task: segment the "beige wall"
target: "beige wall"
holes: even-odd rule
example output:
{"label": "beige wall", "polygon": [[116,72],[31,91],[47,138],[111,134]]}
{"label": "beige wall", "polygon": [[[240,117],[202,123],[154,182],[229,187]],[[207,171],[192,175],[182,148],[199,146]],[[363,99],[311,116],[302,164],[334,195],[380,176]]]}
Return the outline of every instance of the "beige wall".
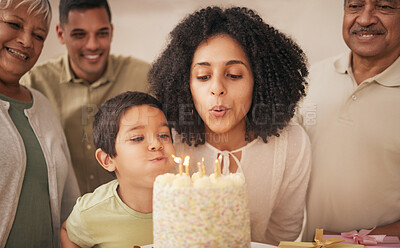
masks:
{"label": "beige wall", "polygon": [[[177,23],[186,15],[199,8],[211,5],[230,6],[234,5],[243,6],[256,10],[265,21],[295,39],[306,52],[311,63],[347,50],[341,36],[341,27],[343,11],[343,1],[339,0],[213,0],[109,0],[114,27],[114,34],[112,48],[112,53],[131,55],[150,62],[159,54],[166,42],[168,34]],[[53,18],[49,34],[39,62],[64,53],[65,48],[58,43],[55,32],[55,25],[58,21],[58,6],[59,0],[50,0],[53,8]]]}

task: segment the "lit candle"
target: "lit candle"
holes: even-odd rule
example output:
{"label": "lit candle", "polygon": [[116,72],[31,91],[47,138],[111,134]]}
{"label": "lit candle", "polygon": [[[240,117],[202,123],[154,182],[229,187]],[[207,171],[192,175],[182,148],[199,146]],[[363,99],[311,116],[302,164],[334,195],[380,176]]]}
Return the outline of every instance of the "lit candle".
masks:
{"label": "lit candle", "polygon": [[215,162],[215,175],[216,177],[220,177],[221,175],[221,164],[219,159],[216,159]]}
{"label": "lit candle", "polygon": [[197,162],[198,169],[198,173],[200,177],[203,177],[204,176],[201,164],[200,162]]}
{"label": "lit candle", "polygon": [[204,157],[202,157],[202,161],[201,166],[202,174],[204,177],[205,173],[205,168],[204,161]]}
{"label": "lit candle", "polygon": [[179,157],[174,156],[176,155],[172,155],[172,157],[175,163],[179,163],[179,175],[182,175],[183,171],[182,164],[182,159]]}
{"label": "lit candle", "polygon": [[190,156],[186,156],[184,160],[183,166],[184,165],[185,167],[186,176],[187,174],[189,177],[189,164]]}

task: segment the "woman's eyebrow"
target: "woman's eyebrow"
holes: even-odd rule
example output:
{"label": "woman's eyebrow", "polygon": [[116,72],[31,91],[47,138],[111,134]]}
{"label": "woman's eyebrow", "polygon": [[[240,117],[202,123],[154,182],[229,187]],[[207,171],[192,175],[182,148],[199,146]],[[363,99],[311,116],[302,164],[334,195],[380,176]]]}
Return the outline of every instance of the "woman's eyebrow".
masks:
{"label": "woman's eyebrow", "polygon": [[227,62],[226,65],[241,64],[245,66],[245,67],[249,69],[248,67],[243,61],[239,60],[231,60]]}
{"label": "woman's eyebrow", "polygon": [[212,65],[208,62],[197,62],[199,63],[195,63],[193,66],[193,67],[200,66],[210,66]]}
{"label": "woman's eyebrow", "polygon": [[[231,60],[225,63],[225,65],[241,64],[247,67],[247,65],[243,62],[239,60]],[[199,66],[201,65],[205,66],[209,66],[212,65],[208,62],[197,62],[199,63],[195,63],[193,67]]]}
{"label": "woman's eyebrow", "polygon": [[238,64],[242,64],[245,65],[245,63],[239,60],[231,60],[227,62],[226,65]]}

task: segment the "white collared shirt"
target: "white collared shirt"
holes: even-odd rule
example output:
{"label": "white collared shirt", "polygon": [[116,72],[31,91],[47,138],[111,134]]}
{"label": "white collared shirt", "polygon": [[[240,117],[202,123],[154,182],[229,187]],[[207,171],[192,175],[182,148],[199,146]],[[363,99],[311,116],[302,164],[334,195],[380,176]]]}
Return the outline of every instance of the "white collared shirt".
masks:
{"label": "white collared shirt", "polygon": [[299,109],[299,116],[312,144],[312,169],[307,204],[307,212],[308,218],[304,237],[308,240],[312,240],[315,228],[323,228],[330,231],[341,232],[364,228],[371,228],[392,223],[400,219],[400,62],[400,57],[391,66],[381,73],[364,81],[358,86],[351,72],[349,53],[337,57],[331,58],[314,65],[310,71],[310,83],[307,96]]}

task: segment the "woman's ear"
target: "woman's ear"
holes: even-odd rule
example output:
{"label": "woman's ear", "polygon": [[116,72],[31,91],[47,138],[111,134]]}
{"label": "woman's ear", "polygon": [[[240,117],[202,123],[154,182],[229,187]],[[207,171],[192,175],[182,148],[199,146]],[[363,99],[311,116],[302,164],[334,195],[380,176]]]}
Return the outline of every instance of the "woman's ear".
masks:
{"label": "woman's ear", "polygon": [[95,153],[95,156],[97,160],[104,169],[110,172],[114,172],[116,168],[115,165],[114,161],[110,155],[105,152],[100,148],[98,148]]}

